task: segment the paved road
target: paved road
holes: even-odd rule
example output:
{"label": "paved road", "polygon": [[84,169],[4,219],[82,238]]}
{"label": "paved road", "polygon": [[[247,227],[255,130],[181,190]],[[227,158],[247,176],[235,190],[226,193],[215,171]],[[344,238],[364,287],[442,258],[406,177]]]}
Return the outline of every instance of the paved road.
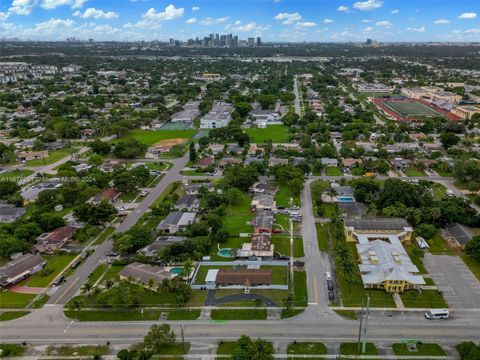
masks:
{"label": "paved road", "polygon": [[297,115],[301,116],[300,94],[298,87],[298,80],[296,74],[294,77],[294,90],[295,100],[294,102],[295,112]]}
{"label": "paved road", "polygon": [[[141,341],[151,325],[158,322],[154,321],[114,322],[75,322],[61,316],[62,307],[57,305],[46,307],[23,318],[0,324],[0,332],[3,342],[16,342],[25,341],[31,343],[51,344],[76,343],[92,343],[97,344],[106,342],[128,344]],[[223,323],[214,323],[204,320],[176,322],[170,322],[178,335],[181,322],[185,325],[185,340],[190,341],[198,341],[204,343],[215,343],[219,341],[236,339],[243,334],[270,340],[288,340],[354,341],[358,334],[358,321],[339,319],[332,321],[319,320],[314,316],[281,320],[253,321],[231,321]],[[378,342],[396,342],[413,338],[424,341],[446,344],[454,344],[465,340],[480,341],[480,333],[479,328],[480,312],[452,312],[452,317],[447,321],[430,321],[423,318],[423,313],[389,317],[372,315],[369,325],[369,341]]]}
{"label": "paved road", "polygon": [[[56,292],[52,295],[47,304],[66,304],[79,290],[90,274],[105,257],[106,253],[112,250],[113,244],[111,240],[107,240],[95,249],[94,253],[82,264],[79,266],[72,276],[70,276],[64,284],[58,288]],[[134,210],[130,212],[121,224],[117,227],[116,232],[122,233],[128,230],[135,225],[138,220],[149,208],[158,197],[167,187],[171,183],[182,179],[180,172],[188,161],[188,153],[181,158],[176,159],[172,161],[173,166],[164,176],[160,181]]]}
{"label": "paved road", "polygon": [[314,307],[314,313],[325,315],[329,313],[333,315],[328,308],[329,303],[328,299],[325,279],[324,275],[325,271],[331,271],[331,266],[328,254],[320,252],[317,239],[317,234],[315,224],[315,220],[313,212],[313,207],[311,199],[311,191],[310,186],[313,180],[308,180],[305,185],[301,195],[302,211],[302,235],[303,239],[305,256],[304,258],[307,277],[308,305]]}

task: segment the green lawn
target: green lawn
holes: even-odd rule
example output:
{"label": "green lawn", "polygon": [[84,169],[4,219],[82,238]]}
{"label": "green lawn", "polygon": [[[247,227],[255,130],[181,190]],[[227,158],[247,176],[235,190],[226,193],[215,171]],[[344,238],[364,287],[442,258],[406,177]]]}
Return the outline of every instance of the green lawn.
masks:
{"label": "green lawn", "polygon": [[287,354],[295,354],[302,355],[300,354],[315,355],[323,355],[328,353],[326,347],[323,343],[317,342],[295,342],[289,344],[287,348]]}
{"label": "green lawn", "polygon": [[24,308],[35,298],[35,294],[29,294],[15,293],[8,291],[0,291],[0,308]]}
{"label": "green lawn", "polygon": [[15,177],[17,181],[28,176],[32,174],[34,172],[31,170],[11,170],[13,171],[8,171],[1,174],[0,175],[0,180],[7,180],[7,179],[11,180]]}
{"label": "green lawn", "polygon": [[237,342],[235,341],[221,341],[218,345],[216,354],[219,355],[229,355],[233,354],[233,352],[237,344]]}
{"label": "green lawn", "polygon": [[266,320],[267,316],[267,309],[236,309],[232,310],[224,309],[213,309],[211,312],[211,319],[214,320]]}
{"label": "green lawn", "polygon": [[341,316],[350,319],[355,320],[357,319],[356,312],[352,310],[335,310],[336,313]]}
{"label": "green lawn", "polygon": [[335,204],[324,203],[319,206],[317,210],[319,210],[319,216],[329,218],[335,218],[339,213],[338,206],[339,205]]}
{"label": "green lawn", "polygon": [[49,152],[49,156],[45,158],[32,160],[25,163],[29,166],[38,166],[49,165],[58,161],[67,156],[73,154],[71,153],[76,153],[77,149],[78,148],[62,148],[64,149],[60,149]]}
{"label": "green lawn", "polygon": [[288,275],[289,271],[287,266],[261,266],[261,269],[271,269],[272,271],[272,284],[275,285],[288,285]]}
{"label": "green lawn", "polygon": [[93,285],[96,283],[96,282],[105,271],[107,270],[108,266],[108,265],[104,263],[99,265],[93,271],[88,279],[88,281],[87,282]]}
{"label": "green lawn", "polygon": [[418,168],[413,166],[410,166],[405,168],[404,167],[403,171],[406,176],[413,177],[422,177],[426,176],[425,172],[422,170]]}
{"label": "green lawn", "polygon": [[288,127],[281,125],[270,125],[265,128],[249,128],[244,130],[250,137],[250,143],[264,143],[270,140],[274,143],[289,143],[289,136]]}
{"label": "green lawn", "polygon": [[366,347],[366,352],[363,354],[362,353],[358,351],[358,345],[355,341],[355,343],[341,343],[340,346],[340,354],[342,355],[378,355],[378,351],[376,347],[373,343],[367,342]]}
{"label": "green lawn", "polygon": [[228,205],[226,208],[226,214],[223,218],[223,229],[228,232],[231,236],[236,237],[240,233],[252,233],[253,229],[253,226],[246,223],[252,221],[254,214],[250,210],[251,198],[247,194],[243,194],[241,201],[236,205]]}
{"label": "green lawn", "polygon": [[150,207],[152,209],[159,205],[165,199],[170,195],[174,193],[176,193],[181,197],[184,193],[184,189],[180,181],[175,181],[177,182],[170,183],[166,188],[153,203]]}
{"label": "green lawn", "polygon": [[59,255],[55,255],[43,256],[47,261],[44,270],[49,268],[54,269],[52,273],[46,276],[42,276],[42,271],[38,272],[26,280],[23,285],[34,287],[47,287],[68,265],[74,258],[76,256],[73,254],[63,254]]}
{"label": "green lawn", "polygon": [[316,224],[317,238],[320,251],[328,251],[329,249],[328,229],[328,225],[327,224],[321,225],[323,224]]}
{"label": "green lawn", "polygon": [[19,344],[0,344],[0,349],[2,354],[1,357],[19,357],[23,356],[27,349],[27,346]]}
{"label": "green lawn", "polygon": [[464,262],[477,279],[478,280],[480,281],[480,262],[479,262],[469,256],[470,255],[463,254],[462,253],[461,257]]}
{"label": "green lawn", "polygon": [[31,306],[33,308],[40,308],[44,306],[50,298],[51,297],[47,294],[42,294],[36,299],[34,301]]}
{"label": "green lawn", "polygon": [[341,168],[340,167],[336,167],[330,166],[325,168],[325,175],[328,176],[343,176],[343,172]]}
{"label": "green lawn", "polygon": [[[290,240],[289,236],[273,234],[272,241],[274,245],[274,250],[279,253],[283,255],[290,256]],[[304,255],[303,243],[302,238],[298,237],[294,237],[293,248],[293,257],[303,257]]]}
{"label": "green lawn", "polygon": [[102,279],[102,283],[103,283],[108,280],[114,280],[117,276],[117,274],[125,267],[121,265],[111,265],[105,274]]}
{"label": "green lawn", "polygon": [[276,215],[275,213],[275,229],[280,229],[284,231],[289,231],[290,227],[290,225],[289,216],[285,214],[281,214],[277,213]]}
{"label": "green lawn", "polygon": [[294,271],[294,300],[295,306],[307,306],[307,300],[308,302],[307,294],[306,273],[303,271]]}
{"label": "green lawn", "polygon": [[201,313],[201,310],[197,309],[191,309],[193,310],[187,309],[181,309],[177,310],[169,311],[168,314],[167,319],[170,320],[194,320],[198,319]]}
{"label": "green lawn", "polygon": [[406,344],[402,343],[396,343],[392,345],[392,347],[395,355],[402,356],[445,356],[446,354],[444,350],[437,344],[430,344],[420,343],[416,344],[417,351],[410,352]]}
{"label": "green lawn", "polygon": [[431,239],[427,240],[429,246],[429,250],[432,254],[436,255],[440,255],[444,254],[451,255],[453,254],[453,252],[448,246],[445,240],[443,240],[439,232],[437,231],[436,235]]}
{"label": "green lawn", "polygon": [[160,310],[144,310],[143,313],[139,310],[111,311],[106,310],[84,311],[66,310],[64,312],[67,317],[81,321],[124,321],[147,320],[157,320],[160,318],[162,311]]}
{"label": "green lawn", "polygon": [[63,346],[50,346],[45,350],[46,355],[53,356],[67,356],[65,357],[74,356],[86,356],[103,355],[107,355],[111,349],[106,345],[101,345],[73,346],[65,345]]}
{"label": "green lawn", "polygon": [[0,314],[0,321],[6,321],[13,320],[27,315],[31,312],[25,311],[8,311]]}
{"label": "green lawn", "polygon": [[150,146],[155,144],[162,140],[173,139],[178,138],[189,139],[195,134],[196,130],[148,130],[134,129],[124,136],[118,139],[113,140],[113,142],[118,141],[124,141],[130,139],[135,139],[144,144]]}
{"label": "green lawn", "polygon": [[138,202],[142,200],[143,198],[138,196],[139,194],[138,190],[137,192],[131,193],[121,193],[118,198],[120,200],[123,202],[131,202],[136,199],[137,199],[136,202]]}
{"label": "green lawn", "polygon": [[300,206],[300,199],[299,195],[292,195],[290,191],[286,185],[279,185],[278,191],[275,195],[276,206],[279,207],[277,206],[289,207],[290,205],[290,200],[292,197],[292,205],[299,206]]}
{"label": "green lawn", "polygon": [[115,229],[115,228],[111,226],[107,228],[97,237],[97,238],[92,245],[96,246],[101,244],[108,238],[112,235]]}
{"label": "green lawn", "polygon": [[439,175],[443,177],[451,177],[452,175],[452,173],[450,171],[441,169],[440,167],[436,166],[433,167],[433,168],[438,174]]}
{"label": "green lawn", "polygon": [[418,291],[414,290],[409,290],[400,295],[402,300],[406,308],[448,308],[448,305],[445,301],[442,294],[437,290],[422,290],[421,296]]}

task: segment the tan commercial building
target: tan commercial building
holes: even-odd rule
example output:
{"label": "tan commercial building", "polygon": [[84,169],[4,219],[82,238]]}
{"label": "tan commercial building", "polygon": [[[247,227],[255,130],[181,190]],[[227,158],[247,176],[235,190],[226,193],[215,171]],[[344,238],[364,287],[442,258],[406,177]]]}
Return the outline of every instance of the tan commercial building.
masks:
{"label": "tan commercial building", "polygon": [[462,96],[451,92],[445,91],[442,88],[434,86],[423,86],[425,87],[413,88],[402,88],[401,94],[409,98],[424,100],[431,102],[438,101],[453,103],[458,103],[462,98]]}
{"label": "tan commercial building", "polygon": [[456,115],[465,120],[466,119],[470,119],[474,114],[479,113],[480,113],[480,105],[462,105],[454,108],[451,112]]}

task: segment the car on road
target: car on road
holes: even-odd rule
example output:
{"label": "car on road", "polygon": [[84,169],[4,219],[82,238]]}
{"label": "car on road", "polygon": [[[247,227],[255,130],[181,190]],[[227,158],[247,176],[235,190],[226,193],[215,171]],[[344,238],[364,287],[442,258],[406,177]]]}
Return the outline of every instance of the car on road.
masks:
{"label": "car on road", "polygon": [[161,173],[158,171],[154,170],[150,170],[150,175],[153,176],[157,176]]}
{"label": "car on road", "polygon": [[325,272],[325,277],[327,281],[330,280],[332,280],[332,277],[330,272]]}
{"label": "car on road", "polygon": [[425,312],[425,318],[430,319],[428,320],[435,319],[448,319],[449,317],[449,310],[447,309],[431,309]]}
{"label": "car on road", "polygon": [[144,197],[148,195],[148,191],[144,190],[140,192],[140,196]]}
{"label": "car on road", "polygon": [[77,268],[80,264],[81,263],[81,259],[79,259],[75,260],[71,265],[72,270],[73,269]]}
{"label": "car on road", "polygon": [[117,252],[111,251],[105,254],[107,255],[105,256],[110,257],[117,257],[119,254]]}
{"label": "car on road", "polygon": [[58,286],[62,284],[65,280],[65,279],[64,275],[59,275],[61,276],[57,277],[53,283],[54,286]]}
{"label": "car on road", "polygon": [[329,291],[333,291],[334,289],[334,284],[332,280],[327,280],[327,287]]}
{"label": "car on road", "polygon": [[328,294],[328,299],[331,301],[333,301],[335,297],[334,293],[333,291],[329,291]]}

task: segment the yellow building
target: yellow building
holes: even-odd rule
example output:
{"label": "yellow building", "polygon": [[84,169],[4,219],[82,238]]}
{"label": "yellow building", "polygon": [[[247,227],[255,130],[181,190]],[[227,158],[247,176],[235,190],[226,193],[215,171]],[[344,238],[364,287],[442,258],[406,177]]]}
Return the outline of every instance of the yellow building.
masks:
{"label": "yellow building", "polygon": [[411,241],[411,235],[413,230],[406,220],[399,218],[378,218],[374,219],[344,219],[346,237],[347,241],[354,242],[359,242],[360,237],[367,235],[378,234],[395,235],[399,238],[401,242],[409,244]]}
{"label": "yellow building", "polygon": [[470,119],[474,114],[479,113],[480,113],[480,106],[478,105],[463,105],[455,107],[450,112],[458,116],[463,119]]}

